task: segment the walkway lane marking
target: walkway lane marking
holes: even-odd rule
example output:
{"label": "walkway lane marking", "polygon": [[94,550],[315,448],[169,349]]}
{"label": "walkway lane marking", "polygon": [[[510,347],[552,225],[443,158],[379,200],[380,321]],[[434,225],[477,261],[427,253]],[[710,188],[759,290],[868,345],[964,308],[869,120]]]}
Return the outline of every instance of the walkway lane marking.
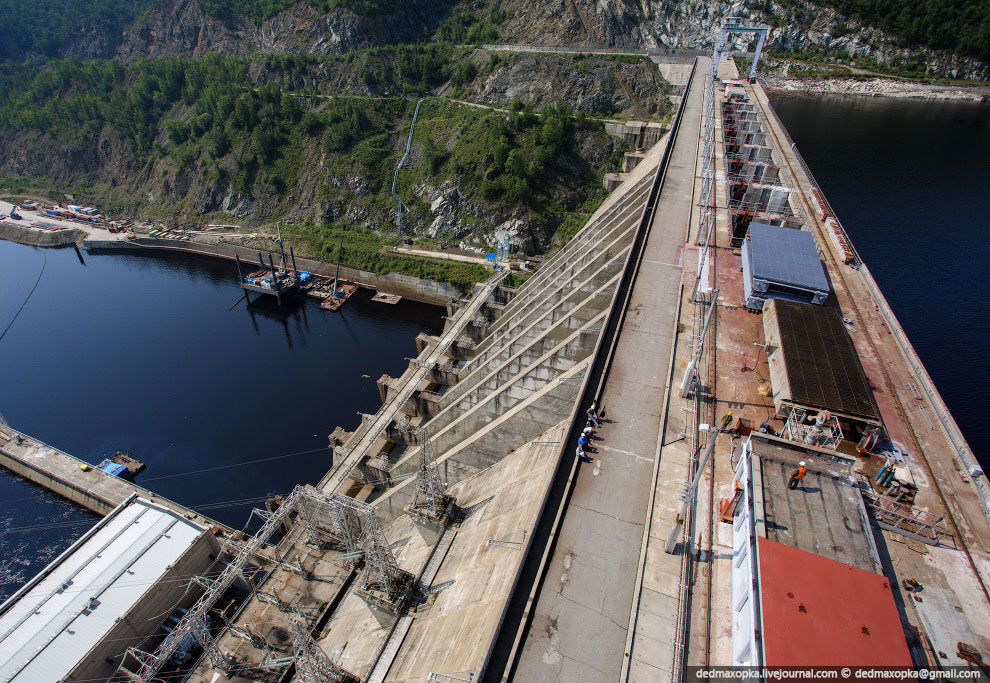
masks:
{"label": "walkway lane marking", "polygon": [[640,455],[636,453],[604,445],[603,444],[600,448],[604,451],[608,451],[620,453],[643,461],[649,462],[653,462],[653,458],[645,456]]}

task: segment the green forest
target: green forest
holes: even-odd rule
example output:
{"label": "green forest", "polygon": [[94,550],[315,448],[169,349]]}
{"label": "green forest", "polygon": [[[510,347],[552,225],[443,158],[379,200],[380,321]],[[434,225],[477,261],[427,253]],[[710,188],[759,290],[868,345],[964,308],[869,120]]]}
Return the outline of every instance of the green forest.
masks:
{"label": "green forest", "polygon": [[[390,239],[347,223],[342,215],[355,209],[392,232],[391,179],[416,101],[405,96],[375,97],[295,94],[273,82],[256,83],[251,79],[252,63],[290,75],[307,69],[314,56],[261,56],[250,59],[212,55],[202,59],[168,58],[125,65],[107,60],[56,59],[27,78],[22,69],[9,66],[0,76],[4,97],[0,107],[0,135],[64,154],[94,149],[108,135],[122,143],[129,154],[116,167],[91,174],[74,174],[62,191],[90,189],[104,204],[115,203],[127,212],[144,212],[139,198],[146,187],[192,174],[195,188],[223,188],[267,203],[278,214],[299,205],[292,194],[313,175],[314,164],[319,163],[317,195],[303,202],[313,219],[296,230],[302,254],[326,258],[334,242],[325,238],[345,233],[345,263],[380,272],[391,270],[444,279],[467,287],[482,271],[448,262],[433,263],[383,252]],[[522,206],[547,225],[561,224],[559,240],[570,239],[603,196],[599,177],[616,162],[593,168],[576,153],[576,140],[596,135],[599,145],[616,147],[596,124],[564,105],[550,105],[537,112],[517,101],[508,116],[430,98],[423,103],[415,136],[419,157],[403,171],[399,187],[414,217],[421,225],[432,220],[429,206],[411,188],[455,178],[461,188],[496,210]],[[432,87],[451,74],[449,46],[413,46],[367,52],[387,57],[397,77],[411,88]],[[176,216],[197,214],[195,190],[169,207]],[[357,178],[361,186],[355,190],[335,185],[332,178]]]}
{"label": "green forest", "polygon": [[953,51],[982,60],[990,60],[990,3],[985,0],[826,0],[828,4],[845,14],[897,36],[906,46],[922,46]]}
{"label": "green forest", "polygon": [[98,39],[98,34],[117,36],[139,15],[159,0],[0,0],[0,16],[3,20],[0,24],[0,61],[8,60],[41,59],[61,56],[66,46],[80,43],[86,40]]}

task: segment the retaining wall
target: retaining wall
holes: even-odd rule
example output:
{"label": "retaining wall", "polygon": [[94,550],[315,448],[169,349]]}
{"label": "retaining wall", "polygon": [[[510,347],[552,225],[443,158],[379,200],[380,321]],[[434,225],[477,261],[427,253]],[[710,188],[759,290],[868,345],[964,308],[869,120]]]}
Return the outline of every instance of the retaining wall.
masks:
{"label": "retaining wall", "polygon": [[[383,275],[350,267],[340,266],[340,277],[364,287],[395,294],[414,300],[435,305],[444,305],[463,295],[459,288],[449,283],[426,279],[400,273],[390,273]],[[117,241],[86,240],[83,245],[89,250],[144,251],[187,253],[233,260],[239,255],[247,271],[253,270],[257,262],[258,249],[223,243],[214,245],[152,238],[138,238],[133,240]],[[296,256],[296,265],[301,270],[328,277],[333,277],[336,265]]]}
{"label": "retaining wall", "polygon": [[66,246],[76,242],[83,238],[86,233],[80,229],[72,228],[63,229],[55,231],[43,230],[17,225],[0,220],[0,239],[31,246],[49,247]]}

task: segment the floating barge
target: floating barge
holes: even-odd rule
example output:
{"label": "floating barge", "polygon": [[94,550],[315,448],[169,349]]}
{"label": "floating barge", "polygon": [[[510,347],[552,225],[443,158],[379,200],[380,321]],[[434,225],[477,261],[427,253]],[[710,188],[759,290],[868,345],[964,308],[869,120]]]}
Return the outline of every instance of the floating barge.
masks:
{"label": "floating barge", "polygon": [[[284,267],[280,269],[276,268],[271,253],[268,257],[269,263],[266,267],[261,251],[258,252],[259,269],[246,275],[243,274],[240,256],[235,256],[238,269],[238,275],[239,285],[244,289],[246,299],[249,292],[277,297],[280,307],[283,303],[283,298],[287,296],[295,296],[306,289],[311,283],[311,274],[307,272],[300,272],[296,269],[294,255],[290,246],[290,251],[293,267],[291,271]],[[285,260],[283,251],[283,264]]]}
{"label": "floating barge", "polygon": [[341,237],[339,246],[338,246],[336,271],[331,285],[329,289],[329,293],[320,304],[320,310],[338,311],[346,302],[359,288],[356,284],[349,282],[339,280],[340,260],[343,249],[343,237]]}
{"label": "floating barge", "polygon": [[118,451],[111,458],[105,459],[96,466],[105,473],[131,481],[138,474],[143,471],[146,467],[144,463],[125,454]]}
{"label": "floating barge", "polygon": [[338,285],[320,304],[320,310],[338,311],[359,288],[357,284],[346,282]]}
{"label": "floating barge", "polygon": [[396,304],[403,298],[399,295],[384,292],[378,292],[372,297],[372,301],[389,304]]}

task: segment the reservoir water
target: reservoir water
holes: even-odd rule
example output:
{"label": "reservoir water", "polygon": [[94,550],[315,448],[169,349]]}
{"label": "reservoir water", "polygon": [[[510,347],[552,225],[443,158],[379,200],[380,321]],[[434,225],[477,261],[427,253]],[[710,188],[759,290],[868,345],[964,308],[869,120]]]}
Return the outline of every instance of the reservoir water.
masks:
{"label": "reservoir water", "polygon": [[[394,306],[370,301],[371,292],[361,289],[338,314],[320,311],[313,299],[283,315],[272,301],[227,309],[240,296],[235,265],[187,256],[86,255],[83,266],[72,249],[44,250],[0,241],[0,333],[14,316],[44,268],[38,287],[0,344],[0,413],[13,427],[92,463],[123,449],[148,464],[137,482],[238,529],[244,525],[251,507],[262,507],[265,496],[289,491],[296,484],[317,482],[331,465],[327,436],[338,425],[352,430],[359,424],[359,412],[374,413],[381,404],[375,381],[384,373],[400,375],[415,352],[414,337],[421,331],[440,333],[444,309],[405,300]],[[0,469],[0,600],[5,598],[78,537],[97,517]]]}
{"label": "reservoir water", "polygon": [[772,98],[774,107],[824,191],[836,213],[880,287],[983,468],[990,472],[990,435],[986,427],[984,391],[990,383],[990,282],[987,266],[990,261],[990,213],[985,206],[990,193],[990,103],[926,101],[848,96]]}

